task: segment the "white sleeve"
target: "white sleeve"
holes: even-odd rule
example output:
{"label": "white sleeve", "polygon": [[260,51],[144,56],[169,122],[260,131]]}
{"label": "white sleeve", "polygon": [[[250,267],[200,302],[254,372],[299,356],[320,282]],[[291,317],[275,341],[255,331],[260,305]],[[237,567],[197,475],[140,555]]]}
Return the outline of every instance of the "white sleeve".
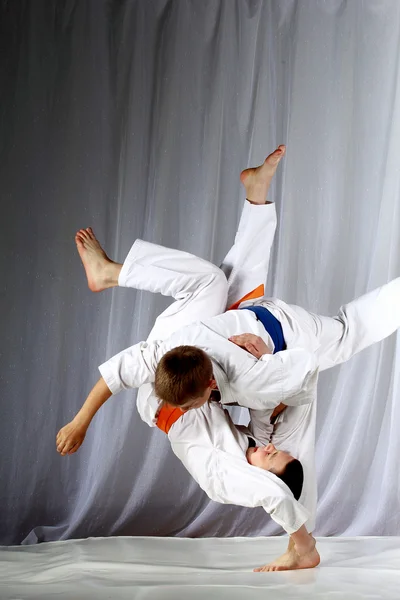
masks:
{"label": "white sleeve", "polygon": [[197,440],[179,440],[179,436],[170,437],[173,451],[206,494],[214,501],[225,504],[233,504],[248,507],[255,507],[262,506],[267,513],[289,534],[298,530],[309,518],[309,512],[297,502],[288,488],[279,478],[269,472],[250,465],[245,458],[229,454],[223,450],[215,447],[207,439]]}
{"label": "white sleeve", "polygon": [[265,284],[267,278],[271,248],[275,233],[277,221],[275,204],[259,205],[253,205],[247,201],[245,201],[234,243],[220,267],[227,277],[229,289],[227,307],[240,299],[261,284]]}
{"label": "white sleeve", "polygon": [[154,381],[155,370],[160,359],[165,352],[162,342],[158,341],[152,342],[141,342],[126,349],[114,356],[103,364],[99,366],[99,370],[108,387],[114,395],[124,389],[133,388],[137,388],[146,383],[150,383]]}
{"label": "white sleeve", "polygon": [[315,355],[301,348],[288,349],[272,355],[266,354],[259,360],[247,357],[236,371],[234,379],[230,379],[230,387],[234,395],[238,400],[241,406],[258,410],[275,407],[280,403],[295,406],[309,403],[314,400],[318,374],[318,363]]}

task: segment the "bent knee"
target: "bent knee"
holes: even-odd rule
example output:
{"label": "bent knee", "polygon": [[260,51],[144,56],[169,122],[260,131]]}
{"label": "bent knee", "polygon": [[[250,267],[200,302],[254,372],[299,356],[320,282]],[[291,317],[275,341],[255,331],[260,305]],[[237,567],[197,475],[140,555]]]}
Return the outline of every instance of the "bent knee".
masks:
{"label": "bent knee", "polygon": [[215,267],[215,269],[212,274],[213,278],[212,284],[213,288],[217,291],[217,289],[220,293],[224,293],[227,294],[228,290],[228,282],[226,277],[224,273],[219,267]]}
{"label": "bent knee", "polygon": [[205,285],[211,303],[215,302],[216,307],[214,308],[218,312],[223,312],[226,307],[228,292],[228,283],[226,277],[224,273],[219,267],[215,267],[205,280]]}

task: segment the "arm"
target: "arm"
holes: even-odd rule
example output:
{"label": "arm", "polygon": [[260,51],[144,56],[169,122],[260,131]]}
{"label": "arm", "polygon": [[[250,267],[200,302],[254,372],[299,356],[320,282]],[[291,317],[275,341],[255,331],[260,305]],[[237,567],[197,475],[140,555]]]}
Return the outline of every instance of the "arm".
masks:
{"label": "arm", "polygon": [[264,354],[259,361],[247,355],[241,357],[241,363],[236,359],[236,365],[240,365],[230,383],[230,387],[235,397],[240,397],[240,405],[252,409],[260,410],[268,408],[272,409],[281,403],[291,406],[297,406],[310,403],[314,400],[318,375],[318,365],[315,355],[301,348],[295,348],[273,354]]}
{"label": "arm", "polygon": [[[292,399],[292,404],[307,404],[314,399],[314,393],[311,393],[307,402],[307,394],[314,391],[317,376],[316,365],[316,360],[313,359],[313,355],[300,351],[300,362],[292,366],[293,354],[284,354],[278,351],[276,355],[278,359],[277,366],[281,361],[283,370],[281,376],[283,378],[281,395],[283,394],[282,400]],[[274,369],[273,361],[271,361],[271,352],[263,339],[258,336],[251,333],[242,333],[244,334],[231,336],[228,340],[253,355],[257,359],[269,363],[269,368]],[[279,390],[274,391],[274,404],[275,408],[272,416],[274,417],[281,413],[287,406],[281,401],[278,407],[276,404],[276,400]],[[247,408],[256,408],[248,404],[255,402],[253,398],[249,401],[245,400]],[[264,402],[266,401],[268,392],[264,389]],[[274,372],[275,378],[280,379],[279,370],[278,373]],[[257,381],[257,388],[258,396],[260,393],[259,386]],[[272,385],[272,377],[268,381],[268,385]],[[254,364],[250,369],[250,373],[255,368]],[[293,381],[289,381],[289,369],[292,380]],[[285,368],[288,373],[286,378],[284,372]],[[265,403],[262,408],[268,408]],[[303,381],[300,377],[304,377]]]}
{"label": "arm", "polygon": [[[309,513],[293,496],[284,483],[272,473],[256,467],[252,467],[249,463],[226,453],[222,456],[219,450],[215,462],[211,458],[207,465],[207,476],[202,479],[201,487],[213,500],[226,504],[233,504],[250,507],[262,506],[275,522],[279,524],[290,536],[288,548],[284,555],[271,563],[254,571],[287,570],[316,567],[319,563],[319,555],[315,547],[315,540],[312,535],[308,533],[305,524],[309,518]],[[212,496],[209,492],[218,485],[217,492]]]}
{"label": "arm", "polygon": [[243,455],[243,450],[234,434],[235,430],[229,417],[218,404],[212,403],[201,409],[188,411],[170,430],[169,437],[174,452],[200,486],[212,500],[225,504],[234,504],[249,507],[262,506],[271,517],[289,533],[290,538],[287,552],[271,565],[259,568],[257,571],[281,569],[305,568],[318,565],[319,556],[315,549],[315,541],[304,526],[309,517],[307,510],[297,502],[284,483],[272,473],[249,465]]}
{"label": "arm", "polygon": [[173,451],[200,486],[212,500],[225,504],[233,504],[249,507],[262,506],[271,517],[290,534],[298,530],[309,518],[308,511],[297,502],[283,481],[270,472],[254,467],[247,462],[243,450],[234,434],[235,429],[229,417],[218,403],[211,403],[199,409],[187,411],[170,429],[169,437]]}
{"label": "arm", "polygon": [[140,342],[122,351],[101,365],[99,367],[100,374],[113,394],[116,394],[125,389],[137,388],[146,383],[150,383],[154,381],[155,373],[158,363],[163,354],[167,351],[162,341],[158,340],[150,342]]}
{"label": "arm", "polygon": [[143,384],[153,381],[156,367],[159,359],[163,353],[161,341],[149,343],[141,342],[121,352],[99,367],[101,377],[91,391],[82,407],[72,421],[63,427],[58,433],[56,439],[57,451],[63,456],[76,452],[83,443],[87,430],[94,416],[101,407],[110,397],[123,389],[139,387]]}
{"label": "arm", "polygon": [[[319,565],[319,555],[316,549],[316,543],[314,538],[307,530],[304,524],[297,531],[290,534],[288,546],[286,553],[281,557],[272,563],[254,570],[258,572],[280,569],[286,569],[309,568]],[[265,354],[270,353],[268,348],[260,337],[249,334],[244,334],[230,339],[259,359]],[[273,410],[271,418],[278,416],[287,406],[282,403]],[[308,465],[305,470],[306,484],[310,476]],[[313,527],[314,519],[312,516],[307,525]],[[307,429],[311,428],[315,430],[315,424],[309,423]],[[311,514],[315,514],[315,508],[311,510]],[[306,442],[308,431],[303,439]],[[307,466],[302,459],[303,468]],[[254,411],[251,418],[254,419]]]}
{"label": "arm", "polygon": [[94,416],[102,405],[113,395],[102,377],[100,378],[91,391],[82,407],[73,420],[61,429],[57,435],[56,442],[57,446],[57,450],[63,457],[67,454],[71,454],[77,451],[83,442],[88,428]]}

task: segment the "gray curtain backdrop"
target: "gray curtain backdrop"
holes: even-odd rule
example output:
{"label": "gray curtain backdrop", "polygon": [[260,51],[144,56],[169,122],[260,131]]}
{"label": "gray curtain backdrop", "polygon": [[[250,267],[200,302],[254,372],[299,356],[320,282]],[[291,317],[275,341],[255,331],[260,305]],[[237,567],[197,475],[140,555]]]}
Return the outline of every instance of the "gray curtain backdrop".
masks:
{"label": "gray curtain backdrop", "polygon": [[[73,240],[77,228],[92,226],[112,259],[122,261],[135,237],[177,247],[219,263],[232,242],[244,198],[238,175],[244,167],[260,163],[279,142],[289,147],[272,189],[280,219],[268,286],[270,294],[322,314],[335,314],[340,304],[400,274],[400,113],[399,78],[400,2],[390,0],[0,0],[1,71],[0,145],[1,205],[1,335],[0,494],[1,544],[18,544],[78,537],[118,535],[241,536],[268,535],[280,532],[263,510],[219,505],[210,501],[175,458],[163,433],[146,427],[136,412],[134,392],[121,393],[99,411],[78,454],[63,458],[54,450],[57,430],[73,417],[98,377],[97,365],[121,349],[144,338],[167,300],[124,289],[91,294]],[[395,336],[320,377],[317,453],[320,498],[317,535],[399,535],[400,359]]]}

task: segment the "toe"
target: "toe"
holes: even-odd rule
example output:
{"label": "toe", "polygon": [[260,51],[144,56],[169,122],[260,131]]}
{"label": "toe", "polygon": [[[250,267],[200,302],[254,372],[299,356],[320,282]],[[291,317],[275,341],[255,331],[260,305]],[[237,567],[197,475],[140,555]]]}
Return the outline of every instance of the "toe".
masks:
{"label": "toe", "polygon": [[84,229],[80,229],[77,233],[76,236],[78,236],[83,239],[85,239],[86,238],[88,234],[87,233]]}

